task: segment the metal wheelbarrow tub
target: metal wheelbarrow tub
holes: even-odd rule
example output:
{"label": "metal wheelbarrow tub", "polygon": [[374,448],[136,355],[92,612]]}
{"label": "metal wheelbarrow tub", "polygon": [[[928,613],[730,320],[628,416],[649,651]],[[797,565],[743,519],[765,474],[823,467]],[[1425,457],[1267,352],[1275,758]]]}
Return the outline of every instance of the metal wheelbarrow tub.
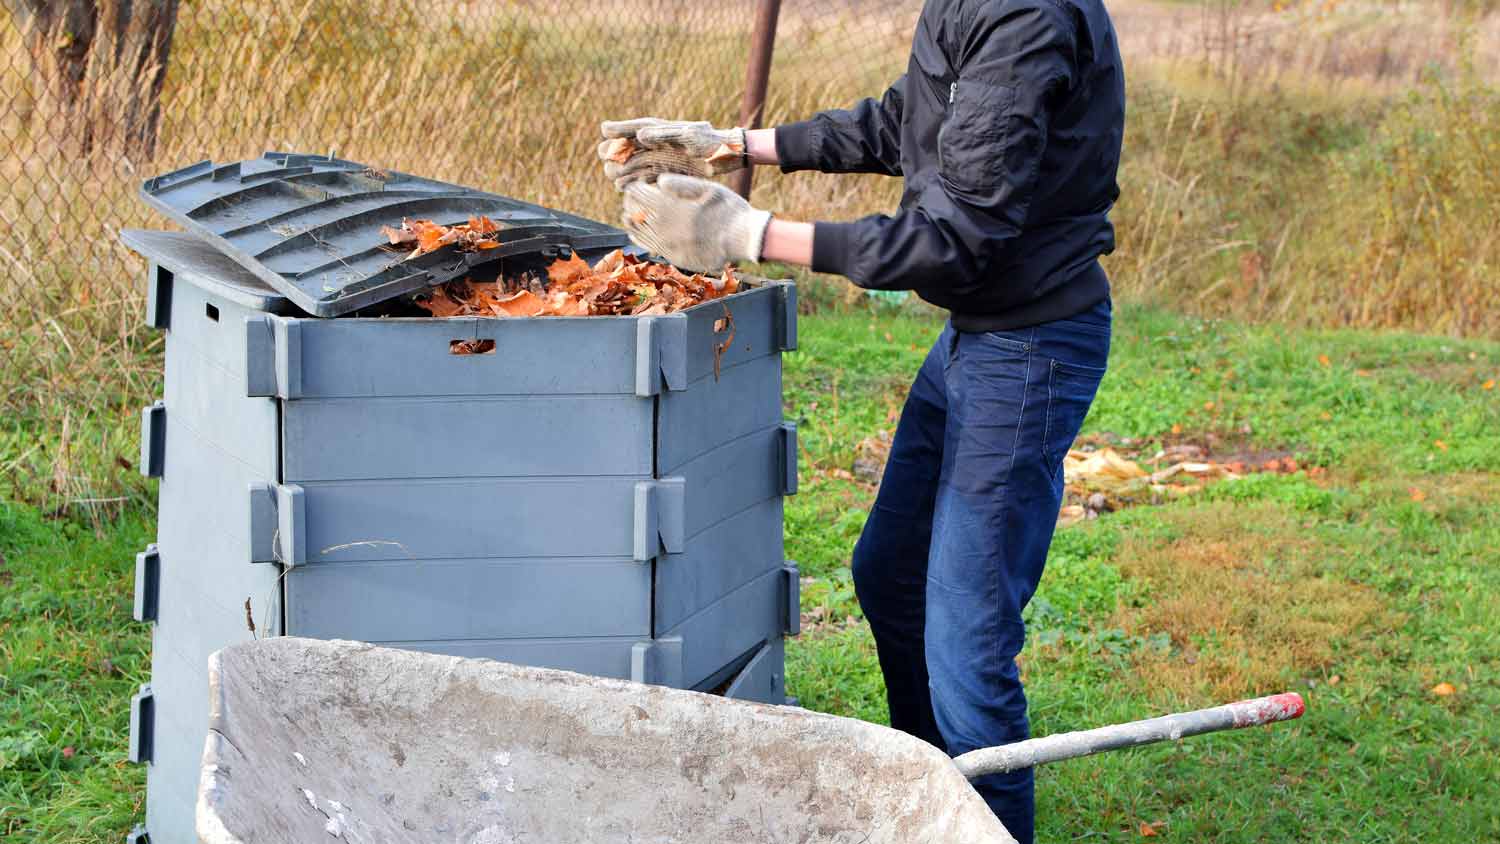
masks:
{"label": "metal wheelbarrow tub", "polygon": [[861,721],[559,671],[382,648],[351,642],[277,638],[225,648],[210,659],[211,724],[205,747],[197,810],[197,833],[206,844],[277,842],[471,842],[477,844],[600,842],[796,842],[1002,844],[1013,841],[948,756],[914,737]]}

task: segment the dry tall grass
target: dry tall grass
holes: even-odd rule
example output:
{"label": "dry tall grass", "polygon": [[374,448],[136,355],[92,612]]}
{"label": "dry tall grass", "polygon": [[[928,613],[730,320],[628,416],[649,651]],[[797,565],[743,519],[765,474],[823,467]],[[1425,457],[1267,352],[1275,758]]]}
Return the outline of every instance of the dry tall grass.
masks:
{"label": "dry tall grass", "polygon": [[[11,94],[0,110],[0,288],[0,419],[0,496],[47,483],[60,500],[103,500],[119,493],[96,469],[133,452],[134,430],[119,423],[156,392],[158,336],[141,328],[142,267],[115,242],[119,227],[162,224],[134,198],[140,179],[205,157],[230,161],[273,149],[323,152],[481,187],[605,219],[617,214],[617,198],[591,160],[598,120],[644,113],[733,121],[737,118],[751,15],[745,0],[519,0],[415,4],[407,0],[306,0],[294,5],[214,0],[183,7],[164,91],[159,142],[150,160],[134,160],[107,130],[123,98],[146,81],[90,66],[85,108],[61,112],[33,72],[20,33],[0,20],[0,85]],[[1119,293],[1213,314],[1500,336],[1497,292],[1496,78],[1500,76],[1500,15],[1446,13],[1432,2],[1296,4],[1281,10],[1215,0],[1197,6],[1123,0],[1112,4],[1133,81],[1118,251],[1109,264]],[[901,71],[918,1],[788,0],[766,114],[775,123],[877,92]],[[845,219],[893,207],[900,183],[879,177],[763,176],[757,179],[757,202],[795,217]]]}

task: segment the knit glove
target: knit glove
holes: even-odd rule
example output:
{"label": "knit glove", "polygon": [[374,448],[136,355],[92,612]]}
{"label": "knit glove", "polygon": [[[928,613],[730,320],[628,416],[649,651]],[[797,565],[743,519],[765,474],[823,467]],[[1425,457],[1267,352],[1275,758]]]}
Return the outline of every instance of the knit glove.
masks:
{"label": "knit glove", "polygon": [[602,122],[601,131],[606,140],[598,146],[598,155],[603,162],[605,175],[621,190],[634,181],[654,182],[663,172],[709,178],[749,167],[744,128],[716,129],[707,122],[666,121],[655,118],[639,118],[631,120]]}
{"label": "knit glove", "polygon": [[755,209],[744,199],[722,184],[668,172],[651,184],[635,180],[625,188],[623,223],[634,243],[686,270],[697,272],[717,272],[727,264],[760,260],[766,230],[772,215],[768,212]]}

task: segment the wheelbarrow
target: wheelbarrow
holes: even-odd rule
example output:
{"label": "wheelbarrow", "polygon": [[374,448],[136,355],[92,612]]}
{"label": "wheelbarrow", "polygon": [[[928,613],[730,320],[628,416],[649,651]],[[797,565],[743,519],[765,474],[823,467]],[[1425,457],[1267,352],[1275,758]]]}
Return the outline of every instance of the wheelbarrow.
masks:
{"label": "wheelbarrow", "polygon": [[292,842],[527,844],[711,842],[829,842],[833,844],[1001,844],[1014,841],[966,780],[974,777],[1144,743],[1295,718],[1304,710],[1298,695],[1286,694],[1117,726],[1040,738],[951,758],[932,746],[901,732],[847,718],[564,672],[376,647],[352,642],[275,638],[225,648],[210,657],[210,728],[204,751],[196,815],[197,832],[205,844]]}

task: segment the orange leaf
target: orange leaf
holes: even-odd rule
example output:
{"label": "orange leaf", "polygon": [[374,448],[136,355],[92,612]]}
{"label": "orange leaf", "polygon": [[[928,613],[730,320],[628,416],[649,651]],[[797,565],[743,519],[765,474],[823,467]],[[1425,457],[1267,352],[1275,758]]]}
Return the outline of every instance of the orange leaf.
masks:
{"label": "orange leaf", "polygon": [[1318,357],[1319,364],[1325,367],[1331,366],[1331,362],[1329,357],[1325,354],[1320,354]]}
{"label": "orange leaf", "polygon": [[523,290],[506,299],[496,302],[492,307],[497,316],[526,317],[537,315],[544,309],[545,305],[542,299],[529,291]]}
{"label": "orange leaf", "polygon": [[1175,435],[1181,434],[1183,430],[1182,426],[1179,424],[1175,424],[1171,427],[1170,432]]}
{"label": "orange leaf", "polygon": [[1456,693],[1457,689],[1451,684],[1447,682],[1441,682],[1431,688],[1430,691],[1434,695],[1442,697],[1450,696]]}
{"label": "orange leaf", "polygon": [[1421,502],[1426,500],[1426,495],[1424,491],[1416,487],[1410,487],[1408,491],[1411,500],[1415,502]]}
{"label": "orange leaf", "polygon": [[592,268],[580,257],[575,252],[566,259],[557,259],[547,268],[548,278],[552,284],[567,285],[584,277],[591,273]]}
{"label": "orange leaf", "polygon": [[1488,391],[1493,390],[1496,386],[1496,379],[1492,378],[1485,381],[1482,385],[1482,389]]}
{"label": "orange leaf", "polygon": [[1155,837],[1159,835],[1157,827],[1161,824],[1148,824],[1144,822],[1140,822],[1138,826],[1139,835],[1143,837]]}
{"label": "orange leaf", "polygon": [[636,151],[636,146],[632,139],[626,138],[615,138],[607,142],[605,157],[609,160],[619,164],[625,164]]}
{"label": "orange leaf", "polygon": [[735,159],[742,155],[744,151],[742,146],[737,143],[723,143],[705,160],[711,164],[715,164],[725,161]]}
{"label": "orange leaf", "polygon": [[1433,442],[1434,447],[1441,451],[1447,452],[1448,448],[1448,444],[1444,440],[1438,439]]}

